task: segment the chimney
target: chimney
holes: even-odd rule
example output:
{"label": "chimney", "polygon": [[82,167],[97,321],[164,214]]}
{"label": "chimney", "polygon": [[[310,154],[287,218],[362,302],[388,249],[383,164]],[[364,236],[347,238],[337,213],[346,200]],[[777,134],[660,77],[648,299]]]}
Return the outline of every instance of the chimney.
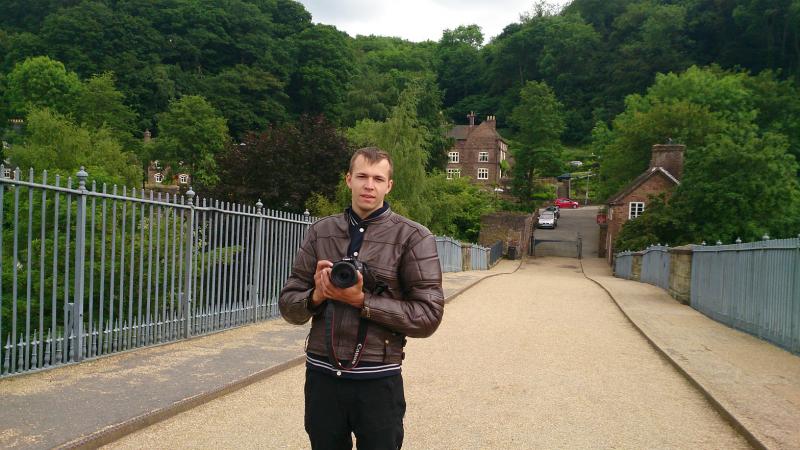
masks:
{"label": "chimney", "polygon": [[486,119],[486,122],[489,127],[493,129],[496,129],[496,116],[492,115],[488,115]]}
{"label": "chimney", "polygon": [[143,142],[146,144],[150,142],[151,138],[151,132],[148,130],[150,129],[146,129],[143,134]]}
{"label": "chimney", "polygon": [[469,112],[471,113],[467,115],[467,117],[469,121],[469,125],[470,127],[474,127],[475,125],[475,117],[476,117],[474,112]]}
{"label": "chimney", "polygon": [[661,167],[671,174],[675,178],[680,181],[682,177],[684,152],[685,150],[685,145],[679,144],[673,144],[670,139],[670,142],[666,144],[659,144],[653,145],[650,168]]}

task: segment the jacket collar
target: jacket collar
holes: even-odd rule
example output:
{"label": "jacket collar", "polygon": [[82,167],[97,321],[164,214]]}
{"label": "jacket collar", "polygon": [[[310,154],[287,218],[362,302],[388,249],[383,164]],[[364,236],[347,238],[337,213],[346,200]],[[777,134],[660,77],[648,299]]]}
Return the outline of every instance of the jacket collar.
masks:
{"label": "jacket collar", "polygon": [[389,203],[384,200],[383,206],[379,209],[375,211],[366,218],[362,219],[355,213],[352,211],[351,207],[346,208],[345,213],[345,217],[349,223],[354,225],[363,223],[365,224],[382,222],[387,219],[391,214],[391,209]]}

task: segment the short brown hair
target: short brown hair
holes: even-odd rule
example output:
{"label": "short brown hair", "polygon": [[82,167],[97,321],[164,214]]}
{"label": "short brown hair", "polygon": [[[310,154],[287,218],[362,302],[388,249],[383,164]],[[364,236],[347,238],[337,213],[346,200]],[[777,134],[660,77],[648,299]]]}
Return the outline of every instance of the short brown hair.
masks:
{"label": "short brown hair", "polygon": [[358,156],[362,156],[368,164],[373,165],[378,163],[382,160],[387,160],[389,164],[389,179],[392,179],[393,171],[393,162],[389,154],[383,150],[377,147],[364,147],[355,151],[351,158],[348,172],[352,173],[355,161]]}

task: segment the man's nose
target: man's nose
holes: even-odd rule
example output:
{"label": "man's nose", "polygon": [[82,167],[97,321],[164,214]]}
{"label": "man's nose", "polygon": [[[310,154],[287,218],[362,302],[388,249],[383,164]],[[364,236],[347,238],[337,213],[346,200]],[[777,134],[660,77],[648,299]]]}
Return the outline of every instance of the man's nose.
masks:
{"label": "man's nose", "polygon": [[366,188],[370,189],[374,189],[374,180],[371,178],[367,178],[365,185]]}

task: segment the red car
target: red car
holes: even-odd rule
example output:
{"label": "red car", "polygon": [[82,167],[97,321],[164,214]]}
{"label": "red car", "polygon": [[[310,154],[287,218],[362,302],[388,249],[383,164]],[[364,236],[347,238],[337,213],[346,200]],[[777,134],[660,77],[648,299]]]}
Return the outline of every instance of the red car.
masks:
{"label": "red car", "polygon": [[559,207],[560,208],[577,208],[579,207],[579,203],[575,201],[573,201],[567,198],[559,198],[555,200],[554,205]]}

